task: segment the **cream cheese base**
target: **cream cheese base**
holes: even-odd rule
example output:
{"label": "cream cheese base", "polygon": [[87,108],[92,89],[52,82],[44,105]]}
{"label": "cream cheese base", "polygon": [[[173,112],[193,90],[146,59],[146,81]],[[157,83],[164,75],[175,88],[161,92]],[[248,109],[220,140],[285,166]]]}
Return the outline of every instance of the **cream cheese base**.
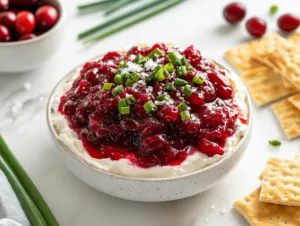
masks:
{"label": "cream cheese base", "polygon": [[[60,141],[66,145],[70,151],[72,151],[78,158],[83,160],[90,165],[100,170],[119,175],[136,178],[169,178],[187,174],[194,172],[209,166],[217,162],[226,156],[231,154],[233,150],[237,145],[247,130],[248,126],[244,124],[238,119],[236,131],[234,135],[227,139],[224,151],[224,156],[216,155],[212,157],[209,157],[204,154],[197,152],[187,157],[186,160],[177,166],[156,166],[148,168],[142,168],[131,163],[128,159],[112,160],[108,158],[102,159],[96,159],[91,157],[84,147],[81,140],[80,141],[76,133],[69,126],[67,119],[58,110],[60,102],[60,97],[70,89],[74,80],[79,76],[79,68],[76,73],[74,73],[73,78],[62,84],[58,88],[54,96],[54,99],[51,105],[52,111],[50,118],[50,121],[53,125]],[[234,101],[240,108],[246,116],[248,111],[245,101],[246,99],[246,94],[244,90],[244,86],[232,76],[230,78],[234,81],[235,85]]]}

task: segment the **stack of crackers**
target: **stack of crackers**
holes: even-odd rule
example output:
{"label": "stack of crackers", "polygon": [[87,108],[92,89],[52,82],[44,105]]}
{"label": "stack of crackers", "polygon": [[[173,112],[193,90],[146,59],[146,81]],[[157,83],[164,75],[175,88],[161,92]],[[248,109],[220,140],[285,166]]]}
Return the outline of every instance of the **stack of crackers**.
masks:
{"label": "stack of crackers", "polygon": [[300,137],[300,33],[296,33],[287,38],[285,38],[275,33],[257,40],[254,40],[234,48],[225,53],[226,59],[234,66],[237,71],[241,73],[241,78],[248,88],[254,103],[258,106],[262,106],[273,103],[272,108],[274,112],[281,124],[286,136],[290,139]]}
{"label": "stack of crackers", "polygon": [[266,168],[260,177],[262,183],[261,187],[242,199],[234,203],[234,208],[244,216],[251,226],[300,226],[300,153],[294,160],[290,160],[277,158],[271,158],[268,160]]}

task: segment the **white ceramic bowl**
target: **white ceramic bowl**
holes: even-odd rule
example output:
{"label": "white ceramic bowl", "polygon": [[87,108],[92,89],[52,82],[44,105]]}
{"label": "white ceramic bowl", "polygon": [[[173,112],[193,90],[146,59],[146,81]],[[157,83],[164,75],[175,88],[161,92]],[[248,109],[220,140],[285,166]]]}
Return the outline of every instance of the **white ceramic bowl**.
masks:
{"label": "white ceramic bowl", "polygon": [[98,190],[110,195],[121,198],[130,200],[139,201],[154,202],[175,200],[193,196],[210,188],[223,178],[237,163],[246,149],[250,136],[252,125],[252,109],[249,95],[245,87],[244,88],[247,96],[246,100],[249,111],[248,114],[249,119],[248,124],[248,128],[244,136],[232,152],[216,163],[205,168],[189,174],[181,176],[169,178],[134,178],[117,175],[98,169],[91,165],[68,148],[65,144],[60,141],[51,121],[52,104],[56,93],[60,85],[66,81],[71,79],[78,69],[78,67],[66,75],[53,90],[48,102],[47,111],[47,119],[50,132],[55,143],[60,157],[69,169],[71,171],[81,180]]}
{"label": "white ceramic bowl", "polygon": [[58,10],[59,14],[59,18],[57,22],[54,27],[40,36],[30,40],[19,41],[13,42],[0,42],[0,72],[13,73],[22,72],[30,70],[38,67],[49,60],[56,52],[59,48],[64,36],[63,31],[63,25],[65,14],[63,5],[62,0],[41,0],[40,3],[42,5],[52,5]]}

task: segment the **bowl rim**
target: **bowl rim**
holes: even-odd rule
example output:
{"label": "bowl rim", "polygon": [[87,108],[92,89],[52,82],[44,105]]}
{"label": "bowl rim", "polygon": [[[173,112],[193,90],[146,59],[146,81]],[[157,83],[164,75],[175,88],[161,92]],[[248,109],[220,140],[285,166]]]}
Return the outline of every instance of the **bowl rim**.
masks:
{"label": "bowl rim", "polygon": [[[236,73],[233,73],[221,64],[217,62],[212,60],[217,66],[227,71],[236,78],[243,87],[246,95],[246,102],[248,109],[248,126],[246,131],[244,135],[236,146],[232,149],[231,153],[225,156],[218,161],[204,168],[185,174],[173,177],[157,178],[133,177],[116,174],[100,169],[87,161],[81,158],[75,153],[67,147],[64,143],[59,140],[56,132],[53,125],[50,120],[51,116],[51,109],[55,94],[59,86],[66,80],[70,77],[81,68],[85,63],[81,64],[70,71],[64,76],[60,79],[51,92],[47,103],[46,112],[47,124],[50,131],[51,135],[59,144],[64,151],[71,155],[71,157],[83,164],[89,168],[115,178],[126,180],[145,182],[173,181],[193,176],[197,174],[201,174],[212,169],[217,166],[221,164],[229,158],[240,149],[247,140],[250,135],[253,123],[253,108],[251,99],[248,91],[245,85]],[[86,62],[92,61],[103,57],[103,54],[96,56]]]}
{"label": "bowl rim", "polygon": [[32,43],[37,42],[46,38],[57,30],[63,23],[65,19],[65,8],[64,1],[62,0],[51,0],[57,2],[60,8],[59,17],[57,23],[50,29],[41,35],[36,37],[32,39],[26,40],[17,41],[9,42],[0,42],[0,47],[7,47],[16,46],[20,46]]}

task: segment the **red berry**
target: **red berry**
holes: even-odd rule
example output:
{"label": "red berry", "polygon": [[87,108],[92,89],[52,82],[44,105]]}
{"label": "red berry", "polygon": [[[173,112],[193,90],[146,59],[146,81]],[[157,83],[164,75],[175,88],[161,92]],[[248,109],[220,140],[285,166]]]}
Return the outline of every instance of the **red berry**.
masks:
{"label": "red berry", "polygon": [[5,26],[11,31],[13,31],[15,28],[16,16],[13,12],[9,11],[5,11],[7,12],[0,13],[0,24]]}
{"label": "red berry", "polygon": [[16,20],[16,29],[19,34],[28,34],[32,32],[35,28],[36,23],[34,15],[31,12],[27,11],[23,11],[19,13],[18,14]]}
{"label": "red berry", "polygon": [[231,24],[235,24],[243,20],[246,14],[246,9],[244,4],[236,2],[235,2],[226,6],[223,11],[223,15],[227,22]]}
{"label": "red berry", "polygon": [[7,10],[9,8],[9,4],[8,0],[0,0],[0,12],[3,11]]}
{"label": "red berry", "polygon": [[32,39],[36,37],[36,35],[32,33],[27,34],[23,35],[19,38],[20,42],[22,40],[27,40]]}
{"label": "red berry", "polygon": [[279,18],[277,22],[278,26],[282,31],[286,32],[290,32],[296,30],[299,26],[300,22],[300,18],[295,15],[289,14],[285,14],[280,17]]}
{"label": "red berry", "polygon": [[247,21],[246,26],[247,29],[250,34],[255,37],[260,37],[264,35],[266,31],[267,27],[266,23],[263,19],[256,17],[252,17],[254,18],[251,18]]}
{"label": "red berry", "polygon": [[0,25],[0,42],[6,42],[10,40],[10,33],[7,27],[6,27],[2,25]]}
{"label": "red berry", "polygon": [[194,105],[202,105],[204,102],[204,97],[199,93],[192,93],[190,97],[190,102]]}
{"label": "red berry", "polygon": [[41,29],[43,30],[47,30],[54,26],[56,23],[58,19],[58,13],[56,9],[54,7],[50,6],[42,6],[37,10],[35,14],[37,22],[37,26]]}

